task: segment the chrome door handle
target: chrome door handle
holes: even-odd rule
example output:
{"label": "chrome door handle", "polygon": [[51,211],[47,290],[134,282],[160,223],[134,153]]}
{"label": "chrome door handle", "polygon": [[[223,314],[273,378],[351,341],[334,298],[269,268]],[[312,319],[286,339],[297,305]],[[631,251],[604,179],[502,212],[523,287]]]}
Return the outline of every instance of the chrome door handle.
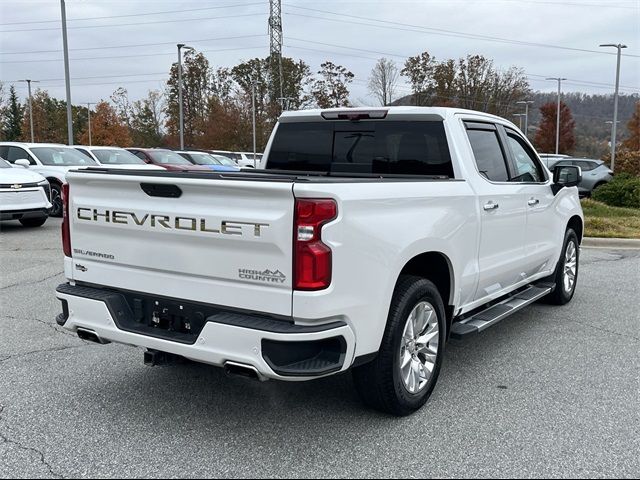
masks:
{"label": "chrome door handle", "polygon": [[539,201],[541,200],[532,198],[528,201],[528,205],[533,207],[534,206],[538,205],[541,202]]}
{"label": "chrome door handle", "polygon": [[483,208],[484,208],[485,211],[495,210],[495,209],[499,208],[499,204],[498,204],[491,201],[489,203],[485,204]]}

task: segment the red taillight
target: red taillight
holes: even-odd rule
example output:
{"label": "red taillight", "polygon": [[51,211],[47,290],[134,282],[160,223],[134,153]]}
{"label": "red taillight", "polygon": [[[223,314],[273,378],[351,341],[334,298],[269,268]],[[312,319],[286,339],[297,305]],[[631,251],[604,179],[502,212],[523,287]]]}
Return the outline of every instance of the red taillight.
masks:
{"label": "red taillight", "polygon": [[331,249],[321,241],[321,230],[323,225],[337,217],[337,205],[335,201],[330,199],[297,199],[295,203],[294,236],[294,290],[320,290],[328,287],[331,283],[332,265],[332,254]]}
{"label": "red taillight", "polygon": [[66,183],[62,185],[63,218],[62,225],[62,236],[63,252],[66,257],[71,257],[70,221],[69,213],[69,185]]}

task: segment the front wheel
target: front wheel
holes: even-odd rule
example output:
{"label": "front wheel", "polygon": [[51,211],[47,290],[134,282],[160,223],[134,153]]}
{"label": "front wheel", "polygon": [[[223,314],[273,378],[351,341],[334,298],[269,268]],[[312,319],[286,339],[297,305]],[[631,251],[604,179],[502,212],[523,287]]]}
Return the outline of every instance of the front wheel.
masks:
{"label": "front wheel", "polygon": [[580,249],[577,235],[573,229],[569,228],[566,232],[562,252],[554,274],[549,280],[555,284],[555,290],[544,299],[548,303],[558,305],[563,305],[571,301],[575,292],[578,278],[579,261]]}
{"label": "front wheel", "polygon": [[19,222],[25,227],[39,227],[43,225],[46,221],[48,217],[44,216],[45,217],[26,218],[20,219]]}
{"label": "front wheel", "polygon": [[439,292],[433,283],[423,278],[407,275],[400,278],[393,296],[385,332],[378,355],[372,362],[354,369],[353,374],[356,389],[365,404],[377,410],[399,416],[409,415],[423,406],[431,395],[437,380],[443,359],[446,334],[446,326],[444,306]]}
{"label": "front wheel", "polygon": [[62,188],[60,184],[56,183],[51,183],[51,202],[52,206],[50,210],[50,216],[55,217],[62,217],[63,210],[62,197]]}

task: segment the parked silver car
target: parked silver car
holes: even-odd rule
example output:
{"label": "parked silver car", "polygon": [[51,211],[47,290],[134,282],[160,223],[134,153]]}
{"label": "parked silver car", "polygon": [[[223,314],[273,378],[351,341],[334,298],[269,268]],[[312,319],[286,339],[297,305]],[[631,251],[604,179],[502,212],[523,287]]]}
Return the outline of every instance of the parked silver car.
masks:
{"label": "parked silver car", "polygon": [[590,196],[595,189],[609,182],[613,179],[613,172],[602,160],[581,158],[567,158],[555,162],[550,165],[550,169],[552,170],[560,166],[579,166],[582,171],[582,180],[578,187],[580,196]]}

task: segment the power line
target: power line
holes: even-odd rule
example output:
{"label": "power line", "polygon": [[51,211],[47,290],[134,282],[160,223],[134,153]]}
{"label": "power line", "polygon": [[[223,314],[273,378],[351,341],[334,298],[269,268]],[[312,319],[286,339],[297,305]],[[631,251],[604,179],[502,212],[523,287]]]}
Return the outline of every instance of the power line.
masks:
{"label": "power line", "polygon": [[[403,55],[358,48],[352,47],[347,47],[340,45],[323,42],[319,42],[291,37],[287,37],[287,40],[292,40],[314,44],[339,48],[361,52],[370,53],[379,55],[392,56],[405,59],[409,58],[409,56]],[[349,54],[341,52],[337,52],[324,50],[314,49],[287,44],[288,48],[307,50],[336,55],[343,55],[372,60],[377,60],[377,58],[366,56]],[[583,83],[588,86],[594,86],[611,87],[614,85],[598,82],[585,81],[578,79],[569,79],[569,83],[578,84]],[[524,73],[528,77],[539,77],[546,78],[547,76]],[[636,91],[640,91],[640,88],[627,86],[623,86],[623,88]]]}
{"label": "power line", "polygon": [[[369,17],[358,16],[305,7],[301,7],[288,4],[287,6],[292,8],[342,17],[340,18],[330,18],[294,13],[285,13],[288,15],[342,23],[346,23],[390,29],[426,33],[435,35],[450,36],[464,38],[503,43],[537,47],[550,48],[591,53],[595,53],[603,55],[616,55],[610,52],[568,47],[557,45],[529,42],[485,35],[473,34],[458,31],[435,28],[377,19]],[[358,22],[351,20],[347,20],[343,17],[385,24],[379,25],[375,24]],[[640,58],[640,55],[626,55],[624,56]]]}
{"label": "power line", "polygon": [[629,9],[634,10],[638,7],[611,4],[593,3],[562,2],[556,2],[540,0],[501,0],[510,3],[518,2],[521,3],[527,3],[537,5],[569,6],[587,7],[604,8],[608,8]]}
{"label": "power line", "polygon": [[[252,3],[218,6],[189,9],[155,12],[151,12],[111,16],[89,17],[73,19],[67,19],[68,22],[109,19],[118,18],[135,17],[155,15],[178,13],[191,12],[209,10],[229,8],[244,7],[258,5],[263,5],[263,2],[254,2]],[[52,23],[59,23],[59,18],[54,20],[46,20],[38,21],[20,22],[2,23],[0,26],[25,25],[29,24]]]}
{"label": "power line", "polygon": [[[79,61],[88,60],[115,59],[144,57],[149,56],[172,56],[176,54],[173,52],[166,52],[164,53],[141,54],[131,55],[109,56],[75,58],[70,60],[75,62]],[[261,45],[257,46],[241,47],[219,49],[202,50],[201,53],[214,53],[232,51],[260,49],[264,49],[265,45]],[[62,59],[54,59],[52,60],[41,60],[25,61],[29,63],[58,62],[62,62]],[[0,64],[7,63],[17,63],[10,61],[8,62],[0,62]],[[19,63],[26,63],[24,62],[16,62]]]}
{"label": "power line", "polygon": [[[114,49],[130,48],[165,45],[176,45],[175,40],[170,42],[162,42],[139,44],[131,44],[111,46],[91,47],[77,48],[69,49],[69,51],[86,51],[91,50]],[[266,34],[255,34],[251,35],[248,35],[212,38],[206,39],[184,40],[189,43],[202,43],[223,40],[232,40],[259,37],[266,37]],[[0,55],[19,55],[43,53],[58,53],[63,51],[61,50],[43,50],[41,51],[17,52],[0,52]]]}
{"label": "power line", "polygon": [[[245,17],[256,16],[264,16],[265,12],[260,12],[258,13],[254,13],[233,15],[202,18],[177,19],[146,22],[140,22],[120,24],[101,25],[68,27],[68,30],[77,29],[91,29],[111,27],[142,26],[154,24],[188,22],[210,20],[214,20]],[[60,29],[57,27],[53,27],[49,28],[28,29],[14,30],[6,30],[0,31],[0,34],[5,33],[31,32],[40,31],[56,31]]]}

